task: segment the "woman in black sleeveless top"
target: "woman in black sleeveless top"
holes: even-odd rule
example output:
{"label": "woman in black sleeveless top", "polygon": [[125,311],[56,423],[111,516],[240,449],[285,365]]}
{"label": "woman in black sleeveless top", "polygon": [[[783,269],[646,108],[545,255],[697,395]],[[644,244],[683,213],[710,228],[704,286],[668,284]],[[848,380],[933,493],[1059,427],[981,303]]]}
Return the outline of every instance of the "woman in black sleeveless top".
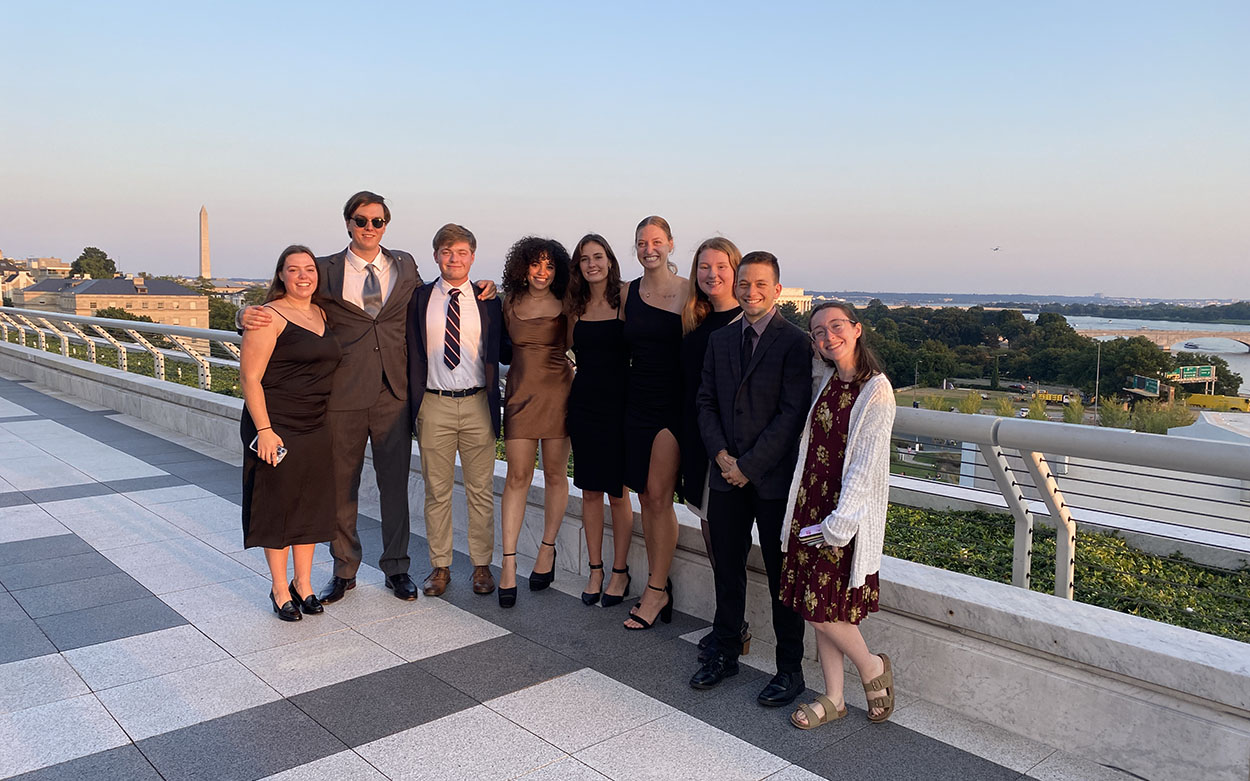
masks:
{"label": "woman in black sleeveless top", "polygon": [[644,272],[642,277],[629,283],[625,306],[625,336],[630,358],[626,403],[626,485],[638,492],[650,575],[641,600],[634,608],[624,627],[637,630],[650,628],[657,618],[670,622],[673,603],[671,583],[668,578],[677,541],[677,521],[673,503],[681,461],[677,437],[680,432],[682,408],[681,312],[687,298],[687,280],[677,275],[668,258],[674,247],[671,230],[664,218],[653,216],[644,219],[635,230],[635,250]]}
{"label": "woman in black sleeveless top", "polygon": [[[315,543],[333,539],[336,501],[331,470],[331,438],[325,415],[333,374],[341,358],[339,345],[326,325],[323,311],[310,301],[317,286],[317,268],[310,249],[295,244],[282,252],[265,304],[278,315],[266,326],[244,332],[240,364],[240,381],[245,403],[241,421],[241,437],[244,447],[242,523],[245,547],[263,547],[273,580],[270,604],[282,620],[300,620],[302,611],[312,614],[324,612],[309,582]],[[287,581],[288,547],[294,560],[294,580]]]}
{"label": "woman in black sleeveless top", "polygon": [[[627,360],[624,338],[624,323],[620,318],[621,284],[619,263],[606,240],[598,234],[588,234],[580,240],[571,256],[570,279],[565,305],[571,321],[571,342],[576,361],[576,370],[568,404],[567,428],[573,444],[574,483],[582,492],[582,516],[590,573],[581,601],[589,606],[601,601],[606,608],[620,603],[629,592],[628,554],[632,539],[632,509],[624,483],[625,458],[624,453],[625,392]],[[604,510],[603,503],[606,494],[611,511],[614,554],[611,579],[605,585],[603,553]]]}

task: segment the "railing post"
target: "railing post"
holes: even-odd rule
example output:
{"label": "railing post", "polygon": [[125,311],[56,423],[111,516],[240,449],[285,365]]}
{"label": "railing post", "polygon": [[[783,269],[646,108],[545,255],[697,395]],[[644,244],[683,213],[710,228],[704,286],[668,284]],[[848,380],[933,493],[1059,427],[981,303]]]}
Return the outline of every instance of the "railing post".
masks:
{"label": "railing post", "polygon": [[70,357],[69,348],[69,341],[67,336],[63,333],[46,318],[38,318],[42,323],[58,337],[61,347],[61,354],[66,357]]}
{"label": "railing post", "polygon": [[987,467],[993,477],[1015,520],[1012,573],[1012,585],[1027,589],[1031,587],[1031,562],[1033,545],[1034,523],[1032,514],[1027,506],[1027,502],[1019,485],[1015,479],[1002,449],[998,445],[978,446],[981,450]]}
{"label": "railing post", "polygon": [[[33,330],[36,334],[38,346],[40,350],[46,351],[46,337],[43,331],[36,326],[28,318],[23,315],[18,315],[18,318]],[[23,331],[23,343],[25,338]]]}
{"label": "railing post", "polygon": [[1074,598],[1074,566],[1076,527],[1050,468],[1041,454],[1033,451],[1022,451],[1021,455],[1037,489],[1055,524],[1056,532],[1055,594],[1070,600]]}
{"label": "railing post", "polygon": [[117,350],[118,356],[118,368],[122,371],[128,371],[128,355],[127,351],[119,341],[100,326],[92,324],[91,327]]}
{"label": "railing post", "polygon": [[211,370],[208,361],[197,352],[193,350],[189,344],[182,338],[168,333],[167,338],[171,340],[176,346],[190,357],[197,365],[198,382],[201,389],[208,390],[210,386],[211,378]]}
{"label": "railing post", "polygon": [[154,377],[161,380],[165,380],[165,356],[137,331],[132,329],[125,329],[125,331],[135,342],[139,344],[152,356],[154,364]]}
{"label": "railing post", "polygon": [[65,321],[64,326],[70,330],[83,340],[87,353],[88,360],[93,363],[97,363],[96,346],[94,339],[90,338],[73,322]]}

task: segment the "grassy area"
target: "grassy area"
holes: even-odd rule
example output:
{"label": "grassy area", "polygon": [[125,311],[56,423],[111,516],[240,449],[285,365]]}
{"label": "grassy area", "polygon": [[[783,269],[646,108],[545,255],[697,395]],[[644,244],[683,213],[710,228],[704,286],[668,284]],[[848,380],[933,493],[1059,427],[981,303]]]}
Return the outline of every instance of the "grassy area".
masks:
{"label": "grassy area", "polygon": [[[1224,570],[1199,564],[1177,554],[1160,556],[1135,550],[1116,534],[1078,531],[1075,566],[1075,598],[1079,601],[1146,618],[1250,643],[1250,568]],[[884,550],[888,555],[1004,583],[1011,583],[1014,521],[1010,515],[981,512],[936,511],[891,505],[889,512]],[[1055,531],[1039,524],[1035,527],[1031,579],[1031,590],[1054,593]]]}

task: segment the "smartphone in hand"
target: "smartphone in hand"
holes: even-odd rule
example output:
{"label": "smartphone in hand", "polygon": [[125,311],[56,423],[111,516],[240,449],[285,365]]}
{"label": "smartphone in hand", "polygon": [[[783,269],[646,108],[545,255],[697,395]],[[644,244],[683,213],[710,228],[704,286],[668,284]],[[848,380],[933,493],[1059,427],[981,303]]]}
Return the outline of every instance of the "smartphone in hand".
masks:
{"label": "smartphone in hand", "polygon": [[[281,463],[287,454],[287,449],[283,446],[278,446],[276,453],[276,457],[273,465],[276,466]],[[258,439],[259,435],[257,434],[252,441],[249,447],[254,452],[258,452]]]}

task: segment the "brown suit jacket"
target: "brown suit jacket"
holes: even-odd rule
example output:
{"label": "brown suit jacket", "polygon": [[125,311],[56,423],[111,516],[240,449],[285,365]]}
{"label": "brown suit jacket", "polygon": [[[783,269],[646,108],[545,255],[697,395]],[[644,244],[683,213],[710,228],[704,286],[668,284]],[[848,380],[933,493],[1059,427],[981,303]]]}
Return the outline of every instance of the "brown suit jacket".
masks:
{"label": "brown suit jacket", "polygon": [[407,251],[381,249],[391,259],[396,277],[393,288],[377,318],[371,318],[359,307],[344,300],[343,291],[347,250],[316,259],[319,281],[315,302],[325,311],[328,324],[342,349],[342,360],[334,375],[328,409],[355,410],[371,407],[384,388],[400,401],[408,399],[408,377],[406,331],[409,304],[413,294],[422,284],[415,260]]}

